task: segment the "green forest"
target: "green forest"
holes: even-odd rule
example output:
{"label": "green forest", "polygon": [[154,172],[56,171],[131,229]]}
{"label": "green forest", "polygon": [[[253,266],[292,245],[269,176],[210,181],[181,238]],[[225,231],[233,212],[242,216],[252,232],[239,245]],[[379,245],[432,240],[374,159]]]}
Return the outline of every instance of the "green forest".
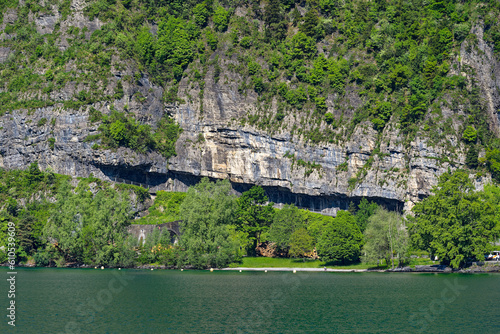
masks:
{"label": "green forest", "polygon": [[[108,183],[93,177],[74,179],[48,171],[41,171],[35,162],[25,171],[0,171],[0,262],[6,262],[9,249],[9,222],[15,225],[15,253],[18,262],[42,266],[68,266],[85,264],[91,266],[129,267],[147,264],[165,265],[170,268],[221,268],[238,264],[244,256],[256,256],[256,246],[270,243],[278,256],[305,260],[315,253],[325,263],[331,265],[344,265],[362,262],[375,265],[384,260],[387,265],[402,266],[409,263],[409,254],[423,250],[444,264],[459,268],[472,261],[483,260],[500,236],[500,187],[493,185],[486,186],[482,191],[476,191],[467,173],[461,170],[442,175],[433,195],[416,204],[411,213],[403,217],[363,198],[358,205],[351,203],[348,211],[339,211],[335,217],[313,213],[288,204],[277,210],[268,200],[262,187],[255,186],[238,196],[232,194],[230,181],[222,180],[212,182],[205,178],[185,193],[159,191],[149,208],[148,214],[140,218],[135,208],[139,202],[151,201],[149,191],[138,186]],[[142,243],[130,236],[127,231],[129,224],[158,224],[181,219],[181,234],[175,243],[169,232],[155,232]]]}

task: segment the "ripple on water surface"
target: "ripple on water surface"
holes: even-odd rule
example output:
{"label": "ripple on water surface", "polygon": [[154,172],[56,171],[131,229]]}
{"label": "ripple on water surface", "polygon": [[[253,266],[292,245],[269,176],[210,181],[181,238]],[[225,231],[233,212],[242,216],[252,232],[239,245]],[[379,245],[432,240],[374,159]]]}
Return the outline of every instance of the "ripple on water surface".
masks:
{"label": "ripple on water surface", "polygon": [[[17,312],[16,333],[276,333],[344,333],[349,332],[372,333],[500,333],[500,322],[497,317],[500,297],[500,274],[464,275],[455,274],[369,273],[318,273],[253,272],[163,271],[71,269],[40,269],[18,269],[16,298]],[[9,329],[5,320],[0,329],[2,333]],[[8,304],[7,295],[2,292],[3,306]],[[7,282],[3,280],[0,291],[7,291]]]}

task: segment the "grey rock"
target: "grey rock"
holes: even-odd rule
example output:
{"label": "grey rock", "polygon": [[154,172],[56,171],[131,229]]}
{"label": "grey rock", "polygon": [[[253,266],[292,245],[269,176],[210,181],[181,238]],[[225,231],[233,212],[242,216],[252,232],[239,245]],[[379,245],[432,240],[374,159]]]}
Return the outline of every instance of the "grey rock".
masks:
{"label": "grey rock", "polygon": [[35,19],[36,28],[37,32],[41,34],[45,34],[52,33],[54,30],[56,24],[59,20],[60,19],[60,15],[56,10],[56,14],[52,15],[43,15]]}
{"label": "grey rock", "polygon": [[5,63],[8,59],[10,54],[11,55],[13,53],[9,47],[0,47],[0,63]]}
{"label": "grey rock", "polygon": [[408,266],[404,267],[400,267],[392,269],[386,270],[389,272],[410,272],[413,270],[409,267]]}
{"label": "grey rock", "polygon": [[419,272],[448,272],[452,269],[444,265],[416,265],[414,269],[414,271]]}
{"label": "grey rock", "polygon": [[[220,78],[228,78],[227,82],[213,82],[213,68],[209,68],[203,97],[200,102],[198,84],[182,79],[179,85],[180,104],[164,104],[162,99],[164,88],[154,85],[145,74],[133,82],[124,80],[126,76],[134,77],[137,70],[130,63],[112,73],[104,93],[112,95],[118,81],[123,80],[124,98],[112,102],[119,111],[127,108],[140,121],[154,126],[165,113],[171,115],[184,130],[176,145],[177,156],[168,160],[154,152],[140,154],[125,148],[114,150],[92,150],[93,142],[84,141],[88,136],[97,133],[98,124],[89,124],[88,111],[91,106],[105,114],[109,112],[110,102],[104,101],[76,110],[66,110],[61,102],[71,100],[84,87],[77,83],[68,83],[63,89],[50,93],[55,106],[30,111],[18,110],[0,116],[0,167],[21,170],[37,159],[42,168],[74,176],[94,176],[106,180],[123,179],[148,184],[152,190],[171,190],[184,191],[203,177],[215,179],[230,179],[236,193],[244,191],[254,184],[264,186],[270,198],[276,204],[294,203],[299,206],[334,216],[339,209],[347,209],[350,201],[358,201],[363,197],[368,197],[392,209],[409,211],[418,201],[430,194],[441,174],[464,165],[466,148],[457,135],[446,137],[448,145],[434,145],[427,134],[418,134],[408,146],[402,142],[403,137],[393,120],[388,123],[380,137],[369,122],[359,123],[350,136],[317,145],[309,142],[292,130],[293,126],[308,128],[308,120],[302,125],[291,114],[285,117],[282,127],[264,131],[247,123],[243,125],[239,122],[249,115],[261,115],[257,95],[250,90],[246,95],[239,94],[237,82],[243,78],[227,69],[232,59],[226,58],[222,49],[219,55],[221,65]],[[459,74],[467,66],[473,68],[492,121],[492,130],[498,131],[498,116],[495,111],[500,109],[500,66],[491,49],[482,39],[482,27],[474,27],[471,32],[479,36],[477,50],[463,43],[455,72]],[[69,26],[88,27],[88,35],[103,25],[98,19],[91,21],[82,14],[87,2],[75,0],[71,3],[72,13],[65,21],[60,21],[60,30],[64,32]],[[32,18],[41,33],[53,29],[58,13]],[[353,107],[360,105],[360,97],[355,87],[348,87],[347,98]],[[341,110],[334,105],[331,95],[328,99],[328,111],[340,116]],[[478,188],[492,180],[487,174],[474,181]],[[298,164],[299,159],[321,166],[313,169]],[[63,32],[57,43],[64,49],[68,44]],[[278,104],[273,100],[267,112],[276,113]],[[0,60],[5,59],[12,50],[1,49]],[[380,144],[380,154],[371,156],[378,140]],[[17,13],[9,12],[4,17],[4,22],[12,19]],[[55,138],[54,150],[49,149],[48,138]],[[36,126],[43,117],[49,121],[44,126]],[[344,114],[346,121],[352,116],[352,110]],[[443,105],[442,114],[453,113]],[[439,161],[443,157],[450,157],[451,163]],[[140,101],[133,96],[140,93],[145,98]],[[343,130],[342,125],[334,131],[339,135]],[[453,127],[458,129],[461,123],[454,123]],[[453,153],[446,147],[454,147]],[[67,70],[73,70],[70,63]]]}

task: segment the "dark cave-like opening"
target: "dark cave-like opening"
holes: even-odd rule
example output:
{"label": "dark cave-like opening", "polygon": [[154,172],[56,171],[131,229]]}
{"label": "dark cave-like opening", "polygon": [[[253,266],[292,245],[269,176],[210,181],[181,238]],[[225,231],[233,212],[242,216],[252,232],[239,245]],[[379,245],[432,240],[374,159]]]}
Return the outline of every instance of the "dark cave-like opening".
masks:
{"label": "dark cave-like opening", "polygon": [[[334,213],[338,210],[348,210],[350,203],[359,204],[363,197],[351,197],[341,194],[328,194],[315,196],[306,194],[292,192],[290,189],[274,186],[262,186],[266,193],[270,202],[280,205],[293,204],[300,208],[327,214]],[[168,171],[167,174],[155,173],[148,173],[141,169],[100,166],[102,173],[111,180],[118,178],[122,180],[126,180],[146,185],[151,189],[173,191],[187,191],[188,188],[197,184],[203,177],[191,174]],[[367,197],[368,201],[373,201],[389,210],[394,211],[402,212],[404,204],[402,201],[391,199],[375,197]],[[231,182],[233,190],[236,194],[240,194],[250,189],[254,184]],[[210,178],[213,182],[217,179]]]}

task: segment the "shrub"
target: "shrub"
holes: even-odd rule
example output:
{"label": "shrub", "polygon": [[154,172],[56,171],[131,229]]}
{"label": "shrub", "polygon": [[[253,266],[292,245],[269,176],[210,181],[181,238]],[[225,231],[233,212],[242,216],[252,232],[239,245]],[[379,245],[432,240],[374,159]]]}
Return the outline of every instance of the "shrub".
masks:
{"label": "shrub", "polygon": [[122,98],[123,98],[124,94],[123,85],[121,80],[117,82],[117,85],[115,89],[115,93],[113,97],[118,100]]}
{"label": "shrub", "polygon": [[466,159],[465,162],[468,167],[474,169],[478,167],[478,151],[475,145],[472,145],[468,150],[466,155]]}
{"label": "shrub", "polygon": [[127,147],[142,153],[144,153],[149,150],[154,150],[156,146],[149,126],[147,125],[139,124],[133,117],[128,117],[123,113],[113,110],[111,114],[108,116],[103,117],[103,122],[99,128],[100,132],[99,137],[103,146],[111,148],[116,148],[120,146]]}
{"label": "shrub", "polygon": [[323,113],[327,110],[327,106],[324,97],[317,97],[314,99],[316,106],[316,110],[321,113]]}
{"label": "shrub", "polygon": [[47,122],[47,118],[44,117],[40,119],[37,124],[38,127],[44,126]]}
{"label": "shrub", "polygon": [[94,108],[92,106],[89,111],[89,121],[92,123],[94,123],[98,121],[102,120],[102,113]]}
{"label": "shrub", "polygon": [[310,9],[306,14],[304,18],[304,23],[300,27],[300,31],[309,36],[314,37],[317,35],[317,28],[319,21],[319,19],[317,13],[314,9]]}
{"label": "shrub", "polygon": [[249,37],[243,37],[240,42],[240,44],[242,47],[247,49],[251,47],[252,43],[251,38]]}
{"label": "shrub", "polygon": [[456,40],[460,42],[464,40],[466,38],[470,31],[470,25],[467,23],[459,23],[461,24],[456,24],[454,27],[454,35]]}
{"label": "shrub", "polygon": [[175,146],[177,140],[182,132],[182,130],[178,124],[171,118],[169,116],[165,115],[160,121],[157,126],[157,129],[154,135],[155,145],[156,149],[167,159],[172,156],[176,155]]}
{"label": "shrub", "polygon": [[468,143],[472,143],[476,141],[477,137],[477,132],[474,128],[473,126],[467,126],[467,127],[464,131],[462,137],[463,140]]}
{"label": "shrub", "polygon": [[341,94],[344,92],[346,78],[341,69],[336,63],[333,63],[333,64],[329,66],[329,72],[328,79],[330,82],[331,87],[338,93]]}
{"label": "shrub", "polygon": [[500,182],[500,150],[498,149],[494,149],[489,151],[486,153],[486,157],[487,166],[489,170],[492,174],[492,177],[498,182]]}
{"label": "shrub", "polygon": [[300,32],[293,36],[290,45],[290,54],[293,59],[306,59],[311,57],[315,55],[317,51],[316,43],[313,38],[306,36],[304,33]]}
{"label": "shrub", "polygon": [[51,138],[53,137],[49,138],[48,137],[48,141],[47,139],[49,146],[49,148],[52,150],[54,150],[55,144],[55,138]]}
{"label": "shrub", "polygon": [[218,41],[217,37],[214,32],[210,29],[209,28],[206,32],[206,37],[207,43],[214,52],[216,50],[218,45]]}
{"label": "shrub", "polygon": [[193,13],[195,20],[196,24],[201,27],[203,27],[206,25],[208,18],[210,14],[205,2],[204,2],[197,5],[193,8]]}
{"label": "shrub", "polygon": [[226,30],[228,25],[229,19],[229,12],[226,10],[221,6],[217,6],[214,13],[213,20],[216,30],[221,31],[222,31]]}
{"label": "shrub", "polygon": [[329,124],[333,123],[335,119],[334,115],[331,113],[326,113],[324,116],[326,122]]}
{"label": "shrub", "polygon": [[253,81],[254,83],[254,91],[259,94],[261,94],[265,89],[265,85],[262,78],[260,77],[254,77]]}
{"label": "shrub", "polygon": [[257,74],[260,71],[261,65],[254,61],[250,61],[248,64],[248,69],[249,75],[253,75]]}

